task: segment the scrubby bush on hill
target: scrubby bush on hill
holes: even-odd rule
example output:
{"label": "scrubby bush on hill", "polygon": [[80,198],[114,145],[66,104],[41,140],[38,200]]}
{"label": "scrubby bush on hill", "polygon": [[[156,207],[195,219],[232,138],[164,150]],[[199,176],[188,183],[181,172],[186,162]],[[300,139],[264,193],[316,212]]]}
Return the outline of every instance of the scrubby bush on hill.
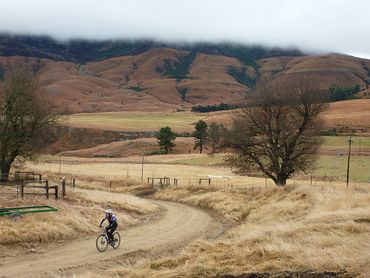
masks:
{"label": "scrubby bush on hill", "polygon": [[357,98],[356,94],[361,91],[361,86],[357,84],[357,85],[350,87],[342,87],[335,85],[334,85],[329,89],[330,93],[330,100],[334,102],[337,101],[352,99],[353,99]]}
{"label": "scrubby bush on hill", "polygon": [[227,73],[231,76],[237,81],[242,84],[250,88],[254,88],[256,86],[257,78],[251,78],[247,73],[247,68],[245,67],[243,67],[240,69],[233,67],[229,67]]}
{"label": "scrubby bush on hill", "polygon": [[164,60],[164,70],[162,74],[164,76],[165,76],[179,80],[187,78],[187,76],[189,72],[190,66],[194,60],[197,54],[197,51],[193,51],[188,54],[184,56],[178,58],[175,62],[171,63],[168,59]]}

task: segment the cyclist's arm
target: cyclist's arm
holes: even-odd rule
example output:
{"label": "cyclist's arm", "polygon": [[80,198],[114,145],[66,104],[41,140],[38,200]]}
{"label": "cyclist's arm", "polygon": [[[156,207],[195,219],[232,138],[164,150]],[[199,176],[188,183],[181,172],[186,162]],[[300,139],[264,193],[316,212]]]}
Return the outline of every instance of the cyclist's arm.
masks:
{"label": "cyclist's arm", "polygon": [[104,220],[103,218],[99,226],[101,227],[103,223],[106,219],[105,217]]}

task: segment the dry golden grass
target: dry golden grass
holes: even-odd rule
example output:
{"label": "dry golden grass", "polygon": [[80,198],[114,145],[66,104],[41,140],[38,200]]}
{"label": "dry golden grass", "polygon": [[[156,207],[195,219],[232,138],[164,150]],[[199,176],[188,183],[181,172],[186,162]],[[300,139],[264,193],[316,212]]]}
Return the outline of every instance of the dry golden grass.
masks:
{"label": "dry golden grass", "polygon": [[[157,139],[155,138],[141,138],[139,139],[131,140],[114,142],[105,144],[101,144],[93,147],[70,151],[63,152],[64,156],[91,157],[89,158],[100,157],[110,157],[108,158],[118,157],[142,156],[143,152],[147,154],[160,150]],[[186,153],[193,151],[194,139],[193,137],[186,137],[184,138],[180,137],[176,139],[176,146],[172,148],[171,154],[175,154]]]}
{"label": "dry golden grass", "polygon": [[102,191],[77,189],[76,190],[68,189],[67,194],[67,198],[63,200],[50,200],[29,198],[24,201],[7,202],[6,207],[33,205],[42,205],[47,204],[52,206],[58,208],[58,212],[27,214],[19,221],[13,221],[6,217],[0,217],[0,245],[10,245],[24,243],[34,243],[47,242],[85,237],[89,234],[97,233],[100,221],[104,216],[104,212],[107,207],[112,207],[123,226],[137,224],[142,220],[157,212],[159,208],[155,205],[133,196]]}
{"label": "dry golden grass", "polygon": [[[192,132],[194,129],[194,123],[202,118],[208,122],[222,123],[225,125],[230,125],[232,121],[232,117],[237,110],[225,111],[201,114],[188,112],[150,112],[120,112],[98,113],[73,114],[65,117],[65,123],[73,127],[105,129],[123,131],[153,131],[158,130],[162,127],[167,125],[177,132]],[[325,128],[349,129],[353,128],[358,129],[370,129],[368,121],[370,103],[370,99],[357,99],[330,103],[329,108],[323,115]],[[212,92],[214,89],[210,89]]]}
{"label": "dry golden grass", "polygon": [[323,115],[325,124],[328,128],[332,128],[336,127],[338,129],[344,128],[349,129],[355,128],[366,129],[370,129],[369,121],[368,120],[370,116],[369,108],[370,108],[370,99],[357,99],[355,100],[350,100],[337,102],[329,104],[329,108]]}
{"label": "dry golden grass", "polygon": [[[36,243],[77,238],[82,234],[91,233],[95,231],[98,224],[99,212],[102,214],[100,207],[89,207],[75,206],[63,201],[46,201],[42,199],[32,199],[17,204],[14,206],[42,205],[47,204],[58,208],[58,212],[25,214],[20,221],[13,221],[6,217],[0,217],[0,245],[10,245],[24,243]],[[14,205],[10,203],[9,206]]]}
{"label": "dry golden grass", "polygon": [[[157,212],[159,208],[158,206],[147,201],[141,198],[136,197],[132,195],[124,195],[112,192],[103,191],[99,190],[86,190],[76,189],[75,192],[80,193],[78,197],[79,200],[85,200],[93,203],[100,204],[105,204],[106,207],[111,207],[116,209],[122,210],[126,212],[137,214],[148,214]],[[131,219],[130,215],[126,215],[127,220]]]}
{"label": "dry golden grass", "polygon": [[[91,159],[85,158],[81,159],[71,158],[63,158],[62,174],[69,177],[80,176],[82,172],[84,177],[88,177],[89,176],[99,180],[108,180],[117,181],[126,179],[130,179],[140,183],[141,180],[142,166],[140,160],[136,163],[127,162],[127,159],[122,160],[98,159]],[[185,165],[159,164],[153,160],[153,163],[147,161],[144,166],[144,181],[145,183],[148,177],[158,177],[169,176],[172,178],[177,177],[180,181],[181,184],[188,184],[189,178],[195,181],[202,177],[206,177],[210,175],[214,177],[229,176],[234,176],[230,169],[223,167],[215,167],[203,166]],[[27,164],[26,167],[38,173],[49,173],[56,175],[59,171],[60,166],[58,161],[46,161],[35,164]],[[156,158],[159,160],[165,160],[167,156],[161,156]]]}
{"label": "dry golden grass", "polygon": [[248,213],[244,204],[250,199],[247,195],[221,191],[216,191],[212,192],[208,191],[206,187],[192,186],[187,186],[185,187],[172,187],[166,190],[157,192],[155,196],[160,199],[165,200],[178,202],[187,204],[216,212],[224,217],[228,220],[234,222],[239,222],[243,220]]}
{"label": "dry golden grass", "polygon": [[[62,174],[58,174],[60,165],[58,157],[47,157],[37,163],[31,163],[25,168],[40,173],[46,173],[45,177],[52,176],[76,178],[79,185],[82,178],[84,188],[96,188],[104,190],[111,190],[121,192],[126,191],[134,191],[142,187],[141,182],[142,167],[141,163],[142,157],[137,156],[126,158],[90,158],[62,157]],[[190,184],[198,184],[200,178],[211,178],[211,185],[219,190],[230,188],[246,189],[250,187],[264,187],[273,188],[274,184],[272,180],[260,177],[244,176],[238,176],[229,168],[222,164],[222,155],[209,156],[205,154],[187,154],[185,155],[162,155],[145,157],[143,183],[147,183],[147,177],[164,177],[177,178],[179,186],[186,186]],[[313,185],[326,187],[335,182],[345,187],[346,157],[336,157],[334,161],[332,156],[320,156],[313,171]],[[352,156],[350,186],[369,181],[370,177],[368,169],[370,162],[369,156]],[[299,180],[303,184],[310,184],[310,175],[299,175],[292,179],[287,180],[289,185]],[[109,188],[109,181],[112,181],[112,189]]]}
{"label": "dry golden grass", "polygon": [[337,187],[320,189],[299,185],[293,185],[283,189],[271,189],[247,194],[227,193],[221,199],[220,192],[207,192],[202,189],[172,189],[159,195],[159,198],[178,200],[214,210],[228,219],[238,219],[240,224],[231,230],[221,238],[212,242],[195,242],[181,251],[179,255],[150,262],[131,267],[119,268],[112,271],[112,275],[135,277],[207,277],[227,273],[237,274],[250,272],[277,271],[306,271],[345,270],[351,273],[358,273],[365,277],[370,274],[370,189],[354,190]]}
{"label": "dry golden grass", "polygon": [[202,115],[189,112],[166,113],[160,112],[154,112],[150,113],[146,112],[109,112],[105,113],[95,113],[75,114],[64,117],[66,124],[75,127],[93,128],[115,130],[121,131],[122,130],[131,131],[129,130],[138,131],[153,131],[158,130],[162,127],[169,126],[175,131],[180,132],[187,131],[191,131],[194,129],[193,124],[199,120],[205,118],[205,115]]}
{"label": "dry golden grass", "polygon": [[62,176],[66,177],[67,182],[67,186],[71,186],[73,177],[76,182],[76,187],[83,189],[87,189],[104,191],[120,193],[134,193],[138,191],[145,190],[149,187],[147,185],[143,185],[136,181],[128,177],[120,176],[109,176],[91,175],[75,173],[68,172],[70,173],[63,172],[60,174],[56,172],[43,170],[43,174],[44,172],[43,178],[48,179],[56,183],[60,182],[59,180]]}

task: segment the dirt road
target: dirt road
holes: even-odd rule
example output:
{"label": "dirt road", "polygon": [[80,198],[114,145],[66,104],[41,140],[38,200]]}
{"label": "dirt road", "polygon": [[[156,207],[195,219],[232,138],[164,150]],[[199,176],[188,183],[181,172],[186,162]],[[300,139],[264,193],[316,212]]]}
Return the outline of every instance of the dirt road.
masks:
{"label": "dirt road", "polygon": [[157,220],[124,230],[119,230],[122,237],[122,242],[120,247],[116,250],[109,248],[105,253],[100,253],[96,250],[95,243],[95,237],[91,237],[84,240],[73,241],[57,248],[48,248],[40,253],[23,255],[19,257],[6,258],[0,266],[0,277],[49,277],[58,270],[77,267],[82,267],[88,264],[90,272],[93,269],[99,270],[99,261],[117,257],[138,250],[161,249],[165,247],[169,249],[183,245],[195,239],[208,237],[215,233],[221,229],[221,225],[205,212],[199,210],[182,204],[152,200],[157,204],[163,208],[164,212],[163,216]]}

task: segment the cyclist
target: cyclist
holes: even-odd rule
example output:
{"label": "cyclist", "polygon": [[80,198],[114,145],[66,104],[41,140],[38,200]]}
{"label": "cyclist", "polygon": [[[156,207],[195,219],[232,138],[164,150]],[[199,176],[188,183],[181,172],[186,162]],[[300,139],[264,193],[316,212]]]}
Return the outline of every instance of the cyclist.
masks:
{"label": "cyclist", "polygon": [[112,246],[113,242],[113,233],[117,228],[118,227],[117,218],[113,213],[112,209],[107,209],[105,212],[105,218],[103,219],[102,220],[99,227],[102,227],[103,222],[106,220],[108,220],[109,224],[105,229],[106,232],[108,236],[109,242]]}

